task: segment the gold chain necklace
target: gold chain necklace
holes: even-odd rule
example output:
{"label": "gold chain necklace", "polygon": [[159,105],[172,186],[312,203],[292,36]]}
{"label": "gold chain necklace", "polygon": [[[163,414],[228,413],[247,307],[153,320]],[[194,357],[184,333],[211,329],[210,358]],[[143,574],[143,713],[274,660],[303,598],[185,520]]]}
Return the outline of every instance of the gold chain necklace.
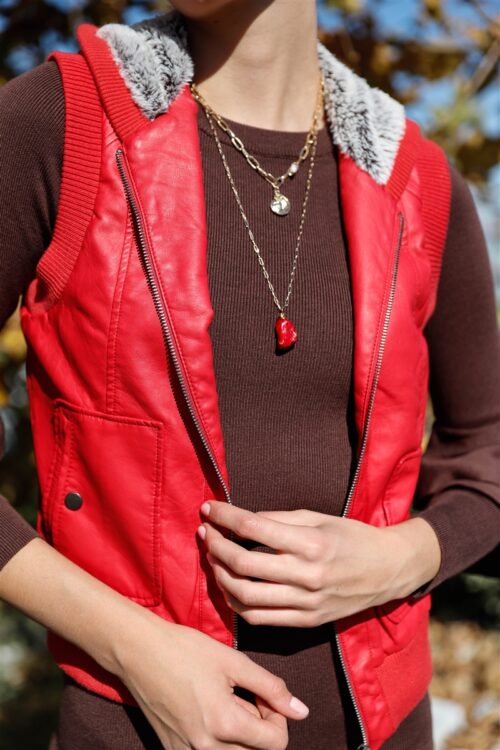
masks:
{"label": "gold chain necklace", "polygon": [[[307,206],[310,192],[317,144],[317,127],[312,131],[311,138],[310,161],[299,227],[291,273],[286,296],[284,303],[280,303],[266,268],[260,251],[250,226],[228,164],[210,112],[204,109],[208,121],[212,130],[223,164],[240,212],[249,235],[250,240],[273,298],[274,302],[280,313],[275,325],[275,330],[277,338],[277,346],[281,349],[287,349],[297,341],[298,336],[295,326],[285,314],[290,299],[303,232]],[[323,107],[323,100],[321,94],[321,104]]]}
{"label": "gold chain necklace", "polygon": [[271,186],[273,190],[273,197],[269,207],[277,216],[283,216],[288,214],[291,208],[290,201],[281,191],[281,186],[287,178],[293,177],[299,170],[302,163],[309,155],[312,144],[313,134],[317,131],[319,120],[323,112],[324,82],[323,76],[321,76],[312,124],[309,130],[304,144],[298,157],[294,160],[283,174],[277,177],[262,167],[257,158],[249,153],[242,141],[234,132],[221,115],[215,112],[206,101],[193,82],[189,86],[194,97],[202,106],[205,112],[213,118],[222,131],[228,135],[232,144],[245,158],[251,167],[261,175]]}

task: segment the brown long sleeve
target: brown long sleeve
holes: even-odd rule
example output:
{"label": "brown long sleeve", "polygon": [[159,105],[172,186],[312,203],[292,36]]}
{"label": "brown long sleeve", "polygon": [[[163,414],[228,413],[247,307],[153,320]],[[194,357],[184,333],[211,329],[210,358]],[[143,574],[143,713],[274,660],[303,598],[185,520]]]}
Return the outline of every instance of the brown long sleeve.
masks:
{"label": "brown long sleeve", "polygon": [[435,310],[425,329],[430,355],[430,391],[435,418],[427,451],[424,455],[417,490],[417,506],[428,506],[420,514],[433,526],[441,546],[442,559],[439,573],[420,593],[426,593],[448,578],[468,568],[498,545],[500,538],[500,339],[496,315],[493,275],[487,254],[484,236],[470,191],[457,171],[452,169],[452,206]]}

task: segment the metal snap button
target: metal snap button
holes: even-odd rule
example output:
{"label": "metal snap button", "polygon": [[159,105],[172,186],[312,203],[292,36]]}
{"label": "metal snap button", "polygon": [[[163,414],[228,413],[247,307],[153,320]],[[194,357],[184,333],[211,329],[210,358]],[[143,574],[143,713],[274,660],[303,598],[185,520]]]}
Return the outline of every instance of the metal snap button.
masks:
{"label": "metal snap button", "polygon": [[64,503],[67,508],[71,510],[78,510],[82,506],[83,502],[82,496],[77,492],[69,492],[64,499]]}

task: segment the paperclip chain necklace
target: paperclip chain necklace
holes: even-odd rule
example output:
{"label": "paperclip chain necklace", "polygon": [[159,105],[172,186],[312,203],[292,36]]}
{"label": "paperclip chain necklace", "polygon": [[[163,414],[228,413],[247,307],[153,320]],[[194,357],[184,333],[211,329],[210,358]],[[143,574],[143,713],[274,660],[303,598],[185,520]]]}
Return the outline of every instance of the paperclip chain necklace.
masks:
{"label": "paperclip chain necklace", "polygon": [[[214,136],[217,147],[240,212],[249,235],[250,240],[273,298],[274,302],[280,313],[275,325],[278,349],[287,349],[297,341],[298,336],[295,326],[285,313],[288,306],[291,294],[303,232],[315,161],[317,142],[318,117],[316,109],[314,121],[314,129],[307,135],[310,140],[310,160],[302,209],[292,268],[285,301],[282,305],[278,298],[251,228],[236,187],[210,112],[203,107],[208,121]],[[321,78],[320,95],[321,111],[323,111],[323,96],[324,82]]]}
{"label": "paperclip chain necklace", "polygon": [[189,86],[194,97],[202,106],[205,112],[212,117],[222,131],[228,135],[232,144],[245,158],[250,166],[273,187],[273,198],[270,204],[271,211],[280,217],[288,214],[291,208],[290,201],[281,191],[281,186],[287,178],[291,178],[298,172],[302,162],[306,160],[309,155],[312,143],[312,136],[318,126],[318,122],[323,110],[324,81],[321,77],[313,120],[304,144],[298,157],[294,160],[283,174],[277,177],[262,167],[257,158],[249,153],[242,141],[234,132],[222,116],[213,110],[193,83]]}

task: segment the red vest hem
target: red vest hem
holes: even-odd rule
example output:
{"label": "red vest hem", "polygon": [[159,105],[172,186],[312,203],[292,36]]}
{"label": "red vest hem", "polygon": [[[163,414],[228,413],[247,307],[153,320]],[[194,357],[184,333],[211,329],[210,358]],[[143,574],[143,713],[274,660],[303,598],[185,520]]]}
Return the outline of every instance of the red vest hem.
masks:
{"label": "red vest hem", "polygon": [[130,692],[117,677],[102,667],[83,650],[49,630],[47,634],[47,647],[50,654],[62,671],[86,689],[101,696],[119,703],[134,706],[139,706]]}

